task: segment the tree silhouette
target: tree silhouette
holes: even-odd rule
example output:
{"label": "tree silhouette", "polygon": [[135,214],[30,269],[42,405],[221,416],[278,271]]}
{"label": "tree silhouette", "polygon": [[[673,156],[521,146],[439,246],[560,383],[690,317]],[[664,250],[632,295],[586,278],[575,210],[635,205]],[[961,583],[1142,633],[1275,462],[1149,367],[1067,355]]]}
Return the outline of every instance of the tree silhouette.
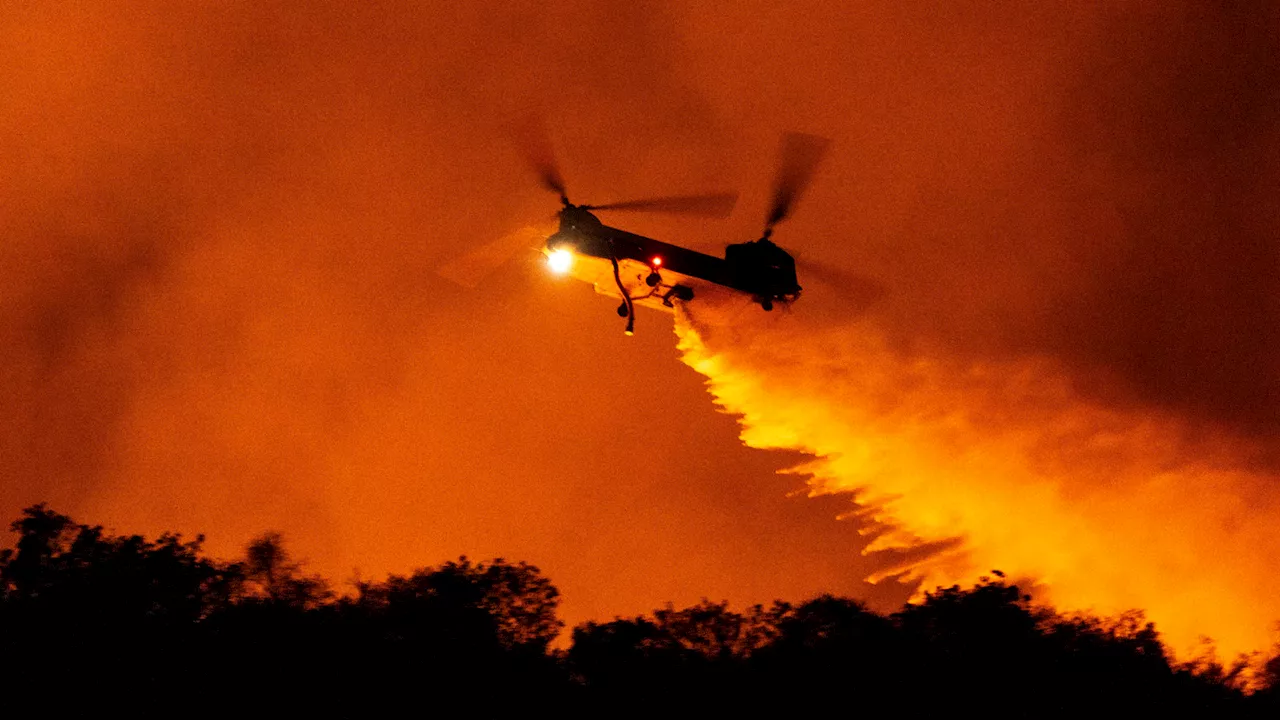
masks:
{"label": "tree silhouette", "polygon": [[160,660],[197,644],[197,624],[231,605],[234,579],[224,567],[201,556],[201,538],[185,543],[180,536],[167,534],[152,542],[138,536],[107,536],[101,527],[75,524],[71,519],[37,504],[10,527],[19,535],[15,550],[0,554],[0,644],[8,669],[4,679],[11,688],[22,688],[25,697],[55,702],[62,712],[75,712],[92,697],[100,706],[114,700],[138,713],[167,693],[183,673],[181,667]]}
{"label": "tree silhouette", "polygon": [[752,679],[748,664],[753,654],[776,638],[777,617],[789,607],[780,603],[768,609],[755,605],[742,614],[729,610],[726,603],[703,600],[696,605],[678,610],[671,606],[655,611],[652,617],[619,618],[607,623],[588,622],[575,628],[567,658],[570,668],[585,688],[584,707],[588,714],[606,713],[620,701],[630,710],[672,715],[672,698],[680,697],[680,712],[722,714],[746,711]]}
{"label": "tree silhouette", "polygon": [[753,669],[757,684],[768,689],[775,703],[788,703],[793,706],[831,703],[834,688],[839,688],[869,704],[899,701],[904,696],[903,677],[906,673],[898,631],[889,619],[869,611],[858,601],[824,594],[796,606],[777,606],[775,638],[753,655]]}
{"label": "tree silhouette", "polygon": [[333,596],[322,578],[303,575],[300,565],[293,561],[279,533],[267,532],[255,538],[248,546],[245,560],[239,567],[243,577],[242,600],[254,600],[276,605],[284,605],[301,609],[314,609]]}
{"label": "tree silhouette", "polygon": [[682,609],[669,605],[648,615],[578,625],[566,652],[551,649],[561,629],[557,588],[533,566],[498,559],[478,563],[465,558],[358,585],[354,594],[339,597],[292,558],[278,533],[258,535],[238,562],[220,562],[203,556],[201,537],[113,535],[36,504],[11,525],[18,537],[12,549],[0,551],[0,661],[6,709],[28,704],[47,715],[79,715],[115,711],[135,716],[209,715],[354,716],[394,713],[500,716],[553,710],[563,716],[792,714],[894,708],[908,715],[958,712],[961,708],[1008,716],[1071,717],[1093,714],[1272,718],[1280,709],[1280,657],[1261,664],[1247,697],[1242,664],[1226,668],[1207,658],[1174,664],[1153,625],[1138,612],[1103,618],[1042,608],[1001,576],[969,588],[939,588],[890,616],[880,615],[851,599],[824,595],[796,605],[781,602],[735,612],[725,602],[704,601]]}
{"label": "tree silhouette", "polygon": [[500,558],[490,563],[473,564],[466,556],[438,567],[421,569],[409,576],[392,575],[383,583],[362,585],[354,607],[370,614],[384,616],[397,640],[428,634],[436,642],[476,641],[480,638],[502,650],[543,653],[564,625],[555,614],[559,601],[559,591],[532,566],[523,563],[511,564]]}

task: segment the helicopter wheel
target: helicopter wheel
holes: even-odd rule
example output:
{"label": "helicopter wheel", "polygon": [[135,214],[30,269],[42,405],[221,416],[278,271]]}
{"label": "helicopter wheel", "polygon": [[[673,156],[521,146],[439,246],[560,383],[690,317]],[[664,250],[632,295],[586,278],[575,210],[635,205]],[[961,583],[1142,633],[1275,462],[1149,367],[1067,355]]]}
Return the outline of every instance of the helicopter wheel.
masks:
{"label": "helicopter wheel", "polygon": [[624,318],[628,316],[629,312],[626,301],[619,305],[616,311],[619,316]]}
{"label": "helicopter wheel", "polygon": [[761,301],[761,306],[764,311],[769,312],[773,310],[773,304],[772,300],[766,299]]}

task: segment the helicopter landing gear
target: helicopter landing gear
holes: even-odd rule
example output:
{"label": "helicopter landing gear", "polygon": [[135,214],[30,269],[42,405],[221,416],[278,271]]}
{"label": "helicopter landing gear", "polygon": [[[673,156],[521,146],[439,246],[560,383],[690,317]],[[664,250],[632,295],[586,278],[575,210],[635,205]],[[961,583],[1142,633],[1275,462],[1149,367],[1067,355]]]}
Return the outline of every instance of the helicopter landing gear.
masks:
{"label": "helicopter landing gear", "polygon": [[630,314],[628,306],[625,301],[620,304],[616,310],[617,314],[621,317],[626,318]]}
{"label": "helicopter landing gear", "polygon": [[654,271],[649,274],[645,279],[646,285],[650,287],[656,287],[660,283],[662,278],[658,272]]}
{"label": "helicopter landing gear", "polygon": [[773,303],[771,299],[765,299],[761,301],[761,306],[764,311],[769,312],[773,310]]}

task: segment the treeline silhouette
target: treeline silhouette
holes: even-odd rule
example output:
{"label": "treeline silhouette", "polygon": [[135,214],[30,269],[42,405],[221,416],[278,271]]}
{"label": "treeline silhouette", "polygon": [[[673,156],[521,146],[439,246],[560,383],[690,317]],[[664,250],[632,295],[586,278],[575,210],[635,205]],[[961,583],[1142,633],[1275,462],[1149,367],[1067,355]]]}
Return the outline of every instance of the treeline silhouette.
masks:
{"label": "treeline silhouette", "polygon": [[1175,663],[1152,626],[1134,614],[1111,618],[1065,615],[1037,606],[999,574],[969,589],[945,587],[889,616],[873,613],[853,599],[829,596],[737,612],[715,602],[574,627],[567,649],[552,645],[564,627],[556,614],[560,593],[535,567],[523,563],[458,561],[357,585],[342,596],[291,561],[278,534],[259,536],[239,561],[222,562],[203,555],[200,538],[115,536],[37,504],[12,524],[17,544],[0,555],[0,708],[53,717],[122,713],[132,716],[364,717],[372,715],[505,717],[533,713],[567,716],[757,716],[821,711],[853,716],[884,712],[909,716],[964,712],[1006,717],[1063,717],[1096,714],[1183,717],[1273,717],[1280,708],[1280,662],[1274,659],[1253,675],[1210,662]]}

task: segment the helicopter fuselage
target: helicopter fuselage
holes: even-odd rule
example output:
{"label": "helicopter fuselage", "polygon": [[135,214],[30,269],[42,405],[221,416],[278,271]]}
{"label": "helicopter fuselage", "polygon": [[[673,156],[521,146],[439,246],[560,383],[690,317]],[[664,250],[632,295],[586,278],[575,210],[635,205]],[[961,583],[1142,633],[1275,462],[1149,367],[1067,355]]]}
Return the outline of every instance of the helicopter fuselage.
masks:
{"label": "helicopter fuselage", "polygon": [[[670,308],[673,300],[689,301],[693,296],[693,284],[684,279],[693,278],[748,295],[767,310],[772,308],[774,302],[788,302],[797,298],[801,289],[797,282],[794,261],[790,255],[772,242],[765,240],[729,245],[723,258],[706,254],[605,225],[585,207],[567,206],[559,213],[560,227],[545,243],[548,254],[564,249],[575,255],[601,259],[611,263],[617,292],[630,300],[640,300],[655,297]],[[643,284],[632,281],[634,264],[644,265],[639,274]],[[596,281],[597,289],[604,283]]]}

